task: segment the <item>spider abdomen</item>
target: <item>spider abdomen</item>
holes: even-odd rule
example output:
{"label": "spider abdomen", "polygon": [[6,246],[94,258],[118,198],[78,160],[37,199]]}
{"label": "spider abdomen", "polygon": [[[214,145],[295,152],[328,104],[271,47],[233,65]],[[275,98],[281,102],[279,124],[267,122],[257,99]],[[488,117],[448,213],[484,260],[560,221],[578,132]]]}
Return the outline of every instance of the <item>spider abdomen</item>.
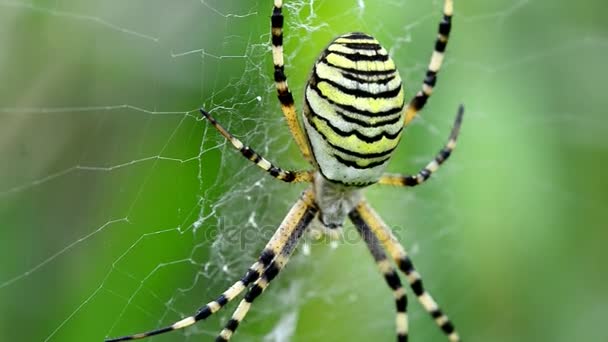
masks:
{"label": "spider abdomen", "polygon": [[350,33],[338,37],[323,51],[314,66],[305,91],[304,125],[315,160],[323,177],[331,181],[351,185],[367,185],[377,182],[384,170],[393,151],[398,144],[403,126],[403,118],[404,94],[400,77],[394,63],[384,48],[371,36],[361,33]]}

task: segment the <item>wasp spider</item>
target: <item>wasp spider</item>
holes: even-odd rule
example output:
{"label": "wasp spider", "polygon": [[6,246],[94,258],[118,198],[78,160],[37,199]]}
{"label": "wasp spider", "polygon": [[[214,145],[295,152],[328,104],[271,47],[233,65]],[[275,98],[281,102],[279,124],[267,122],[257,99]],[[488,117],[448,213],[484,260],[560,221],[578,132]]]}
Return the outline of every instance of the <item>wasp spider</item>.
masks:
{"label": "wasp spider", "polygon": [[426,181],[450,155],[455,146],[463,114],[463,106],[459,108],[448,142],[431,162],[415,175],[384,174],[384,170],[401,137],[402,130],[424,106],[431,94],[443,59],[451,26],[453,0],[445,0],[436,43],[421,90],[405,105],[401,79],[394,63],[385,50],[373,37],[359,32],[344,34],[333,40],[316,61],[305,90],[303,116],[303,131],[299,123],[292,95],[288,87],[284,70],[282,0],[275,0],[271,19],[272,47],[275,81],[281,108],[292,135],[303,156],[314,168],[309,171],[290,171],[279,168],[245,145],[226,130],[207,111],[201,110],[202,115],[244,156],[273,177],[289,183],[302,182],[312,183],[291,209],[261,253],[260,257],[248,270],[245,275],[217,298],[200,308],[196,313],[169,326],[152,331],[108,340],[119,341],[143,338],[187,327],[215,313],[243,292],[248,291],[215,341],[227,341],[232,337],[253,303],[286,264],[303,233],[312,225],[331,235],[340,230],[348,216],[367,245],[395,298],[396,308],[396,332],[398,341],[406,341],[408,337],[407,300],[405,291],[392,262],[405,274],[408,283],[418,300],[450,341],[461,341],[453,325],[424,287],[420,276],[407,253],[388,227],[368,204],[361,193],[363,187],[376,183],[405,187],[419,185]]}

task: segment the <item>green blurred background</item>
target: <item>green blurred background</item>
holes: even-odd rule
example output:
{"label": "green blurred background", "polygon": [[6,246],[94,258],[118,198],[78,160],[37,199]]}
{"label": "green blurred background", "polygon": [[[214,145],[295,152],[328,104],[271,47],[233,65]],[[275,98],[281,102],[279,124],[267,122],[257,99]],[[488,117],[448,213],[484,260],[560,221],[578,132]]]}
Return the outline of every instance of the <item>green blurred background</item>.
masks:
{"label": "green blurred background", "polygon": [[[232,284],[252,261],[303,187],[276,183],[237,156],[195,111],[203,105],[238,136],[285,168],[305,167],[284,125],[274,93],[268,31],[272,1],[21,1],[0,1],[0,341],[94,341],[163,326],[189,314]],[[608,120],[605,116],[608,43],[604,1],[456,1],[453,33],[436,91],[421,117],[410,126],[389,170],[414,173],[428,161],[446,140],[458,103],[467,105],[460,143],[451,161],[426,185],[417,189],[370,188],[367,196],[410,251],[428,287],[454,321],[465,341],[608,341],[604,322],[608,314],[607,229],[608,181],[603,173],[608,161]],[[308,244],[258,302],[237,334],[236,341],[394,341],[393,297],[361,242],[351,238],[334,248],[326,243]],[[287,73],[299,107],[306,76],[317,54],[337,34],[354,30],[372,33],[393,53],[410,96],[419,88],[432,48],[442,2],[438,1],[287,1]],[[230,315],[226,309],[213,318],[190,329],[159,337],[153,341],[210,341]],[[444,339],[414,299],[410,300],[411,341],[440,341]]]}

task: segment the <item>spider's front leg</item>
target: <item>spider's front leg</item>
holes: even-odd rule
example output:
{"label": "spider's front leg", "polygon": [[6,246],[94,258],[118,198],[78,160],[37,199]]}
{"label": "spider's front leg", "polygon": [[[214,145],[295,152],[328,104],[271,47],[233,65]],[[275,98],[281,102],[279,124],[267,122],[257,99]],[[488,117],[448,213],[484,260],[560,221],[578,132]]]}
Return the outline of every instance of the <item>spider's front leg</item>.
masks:
{"label": "spider's front leg", "polygon": [[271,27],[272,55],[274,71],[274,79],[278,97],[281,107],[283,113],[290,131],[299,149],[304,157],[309,163],[313,164],[313,160],[311,154],[307,141],[298,120],[293,97],[287,83],[287,77],[285,73],[285,69],[283,51],[283,35],[284,17],[282,13],[282,0],[275,0],[271,20]]}
{"label": "spider's front leg", "polygon": [[171,325],[151,331],[112,339],[106,339],[105,342],[114,342],[140,339],[169,332],[187,327],[207,318],[221,309],[228,303],[243,292],[250,284],[257,281],[259,277],[265,275],[270,266],[276,264],[276,260],[280,258],[285,249],[292,244],[294,235],[300,234],[299,230],[305,228],[316,214],[317,209],[314,203],[314,195],[311,189],[305,191],[296,203],[291,209],[279,227],[264,248],[257,262],[253,264],[243,278],[238,281],[225,291],[215,300],[210,302],[197,310],[196,314],[185,318]]}
{"label": "spider's front leg", "polygon": [[422,110],[430,96],[431,96],[437,80],[437,76],[442,66],[451,28],[451,21],[453,13],[453,0],[445,0],[443,8],[443,17],[439,24],[437,37],[435,43],[435,47],[428,66],[422,88],[408,104],[405,113],[405,125],[406,125],[413,120],[418,112]]}
{"label": "spider's front leg", "polygon": [[456,118],[447,143],[445,145],[430,163],[429,163],[420,171],[414,175],[386,174],[381,177],[378,182],[379,184],[411,187],[421,184],[428,180],[433,173],[438,170],[441,165],[447,160],[456,146],[457,140],[459,134],[464,112],[464,107],[460,104]]}
{"label": "spider's front leg", "polygon": [[212,124],[214,128],[218,130],[222,136],[223,136],[238,150],[239,150],[244,157],[252,162],[265,171],[273,177],[288,183],[297,182],[311,182],[313,178],[312,172],[308,171],[295,171],[285,170],[274,165],[256,152],[248,146],[244,145],[240,140],[235,137],[222,126],[215,119],[211,114],[204,110],[200,109],[201,114]]}

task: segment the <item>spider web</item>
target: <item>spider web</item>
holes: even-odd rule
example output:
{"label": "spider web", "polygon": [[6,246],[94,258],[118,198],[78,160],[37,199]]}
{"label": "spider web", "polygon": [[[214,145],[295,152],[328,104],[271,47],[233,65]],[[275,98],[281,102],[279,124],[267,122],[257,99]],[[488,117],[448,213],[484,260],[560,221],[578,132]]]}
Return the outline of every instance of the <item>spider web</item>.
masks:
{"label": "spider web", "polygon": [[[248,164],[198,115],[198,107],[209,109],[223,125],[265,157],[288,169],[306,168],[283,122],[272,81],[269,27],[270,1],[45,1],[0,0],[0,72],[4,81],[0,89],[0,260],[1,340],[91,341],[154,329],[188,316],[239,278],[256,257],[303,187],[279,183]],[[429,288],[471,341],[544,340],[605,339],[586,322],[602,315],[608,299],[599,298],[607,278],[598,279],[579,302],[565,300],[575,315],[551,313],[549,322],[572,321],[573,332],[538,334],[528,320],[546,313],[516,304],[524,290],[513,290],[513,279],[536,249],[557,257],[573,236],[565,233],[547,243],[544,238],[556,225],[572,223],[574,218],[548,215],[570,209],[589,218],[590,229],[605,218],[605,185],[588,196],[578,196],[575,183],[557,187],[574,171],[561,151],[576,154],[591,150],[604,162],[608,145],[601,135],[608,128],[594,86],[607,76],[604,70],[589,76],[586,70],[599,70],[608,49],[608,34],[593,6],[583,9],[555,5],[564,18],[552,27],[552,34],[533,19],[547,7],[549,1],[457,1],[454,35],[434,98],[408,131],[389,169],[394,172],[414,172],[424,165],[446,139],[457,104],[467,103],[462,147],[430,183],[414,191],[375,187],[366,194],[412,254]],[[306,240],[282,275],[257,303],[236,336],[241,341],[394,340],[392,300],[369,255],[350,228],[338,244]],[[298,1],[286,1],[286,62],[290,85],[298,106],[312,62],[330,39],[349,30],[372,33],[388,48],[399,67],[409,94],[418,89],[429,58],[443,1]],[[231,315],[231,307],[189,329],[158,337],[158,341],[211,340]],[[417,304],[411,304],[410,325],[415,341],[438,340],[439,333]],[[587,95],[582,115],[562,94]],[[502,223],[504,209],[523,202],[529,208]],[[497,180],[519,178],[524,192]],[[490,205],[486,186],[503,195]],[[535,282],[549,281],[559,268],[548,267],[548,273]],[[579,63],[565,70],[561,62],[572,58]],[[528,181],[528,170],[548,177]],[[507,240],[521,256],[500,247]],[[576,165],[590,161],[589,152],[580,155]],[[547,294],[560,293],[560,286],[546,286]],[[590,251],[582,258],[595,259]]]}

